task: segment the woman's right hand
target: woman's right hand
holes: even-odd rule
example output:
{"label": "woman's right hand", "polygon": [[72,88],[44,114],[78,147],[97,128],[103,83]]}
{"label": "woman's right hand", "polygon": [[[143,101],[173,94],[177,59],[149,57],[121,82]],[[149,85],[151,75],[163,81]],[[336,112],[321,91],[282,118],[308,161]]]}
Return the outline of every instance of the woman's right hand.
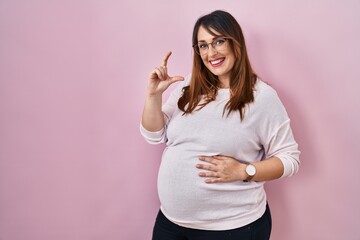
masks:
{"label": "woman's right hand", "polygon": [[184,76],[176,76],[172,77],[168,75],[167,68],[167,62],[172,52],[168,52],[165,56],[160,66],[157,67],[150,73],[148,85],[148,94],[151,95],[161,95],[171,84],[175,82],[184,80]]}

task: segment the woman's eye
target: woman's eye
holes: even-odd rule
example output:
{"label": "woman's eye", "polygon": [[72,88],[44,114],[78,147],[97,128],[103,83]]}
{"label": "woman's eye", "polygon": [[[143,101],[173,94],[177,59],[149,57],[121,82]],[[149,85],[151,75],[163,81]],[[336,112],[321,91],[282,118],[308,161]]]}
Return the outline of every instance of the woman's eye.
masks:
{"label": "woman's eye", "polygon": [[201,49],[206,49],[207,48],[207,44],[200,44],[197,46]]}
{"label": "woman's eye", "polygon": [[217,39],[215,42],[216,45],[220,45],[224,43],[226,41],[223,39]]}

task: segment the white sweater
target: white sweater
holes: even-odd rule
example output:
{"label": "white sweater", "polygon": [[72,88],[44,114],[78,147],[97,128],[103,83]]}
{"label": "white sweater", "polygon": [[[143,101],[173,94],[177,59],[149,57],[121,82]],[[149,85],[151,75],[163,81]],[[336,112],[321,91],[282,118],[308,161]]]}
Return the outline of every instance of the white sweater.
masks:
{"label": "white sweater", "polygon": [[202,156],[226,155],[247,163],[255,162],[275,156],[281,160],[284,166],[283,177],[293,175],[298,171],[300,151],[293,137],[288,116],[284,107],[273,88],[258,79],[255,89],[255,101],[246,108],[245,117],[241,122],[239,112],[232,112],[229,117],[223,116],[223,110],[230,97],[229,89],[219,89],[216,99],[200,110],[184,116],[182,111],[177,108],[177,101],[181,95],[183,86],[188,85],[189,78],[178,85],[163,106],[163,110],[166,124],[164,128],[157,132],[149,132],[140,124],[140,132],[148,142],[153,144],[166,143],[158,176],[158,192],[161,204],[161,210],[167,218],[176,224],[190,228],[212,230],[225,230],[237,228],[248,224],[260,218],[265,211],[266,205],[266,195],[263,186],[265,182],[241,182],[206,184],[203,179],[197,175],[201,171],[195,167],[200,161],[197,157]]}

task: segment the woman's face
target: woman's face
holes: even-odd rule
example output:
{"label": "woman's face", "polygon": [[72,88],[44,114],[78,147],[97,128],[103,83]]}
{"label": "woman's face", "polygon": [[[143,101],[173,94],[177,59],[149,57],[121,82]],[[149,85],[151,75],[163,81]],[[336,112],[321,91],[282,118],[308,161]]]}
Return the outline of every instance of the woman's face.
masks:
{"label": "woman's face", "polygon": [[[207,53],[201,54],[200,55],[205,66],[215,75],[219,78],[221,85],[220,87],[225,88],[229,87],[231,71],[234,65],[235,61],[235,57],[228,39],[217,50],[209,43],[211,43],[218,38],[209,33],[203,26],[200,26],[197,37],[198,37],[198,43],[206,43],[202,46],[206,46],[208,43],[208,48]],[[220,35],[218,32],[212,29],[213,33]]]}

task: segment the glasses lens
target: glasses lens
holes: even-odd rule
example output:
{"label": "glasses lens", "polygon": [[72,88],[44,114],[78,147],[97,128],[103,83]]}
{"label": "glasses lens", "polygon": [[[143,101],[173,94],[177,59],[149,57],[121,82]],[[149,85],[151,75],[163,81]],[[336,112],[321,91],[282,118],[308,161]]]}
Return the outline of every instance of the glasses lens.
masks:
{"label": "glasses lens", "polygon": [[202,43],[202,42],[197,44],[193,46],[194,49],[197,54],[202,55],[207,54],[209,49],[209,45],[211,45],[213,49],[214,49],[217,51],[221,51],[225,49],[226,48],[226,44],[223,43],[225,43],[227,39],[225,38],[216,38],[213,42],[209,43]]}
{"label": "glasses lens", "polygon": [[225,45],[224,42],[225,44],[226,39],[224,38],[217,38],[219,39],[215,39],[212,43],[213,48],[214,48],[218,51],[220,51],[224,49]]}

